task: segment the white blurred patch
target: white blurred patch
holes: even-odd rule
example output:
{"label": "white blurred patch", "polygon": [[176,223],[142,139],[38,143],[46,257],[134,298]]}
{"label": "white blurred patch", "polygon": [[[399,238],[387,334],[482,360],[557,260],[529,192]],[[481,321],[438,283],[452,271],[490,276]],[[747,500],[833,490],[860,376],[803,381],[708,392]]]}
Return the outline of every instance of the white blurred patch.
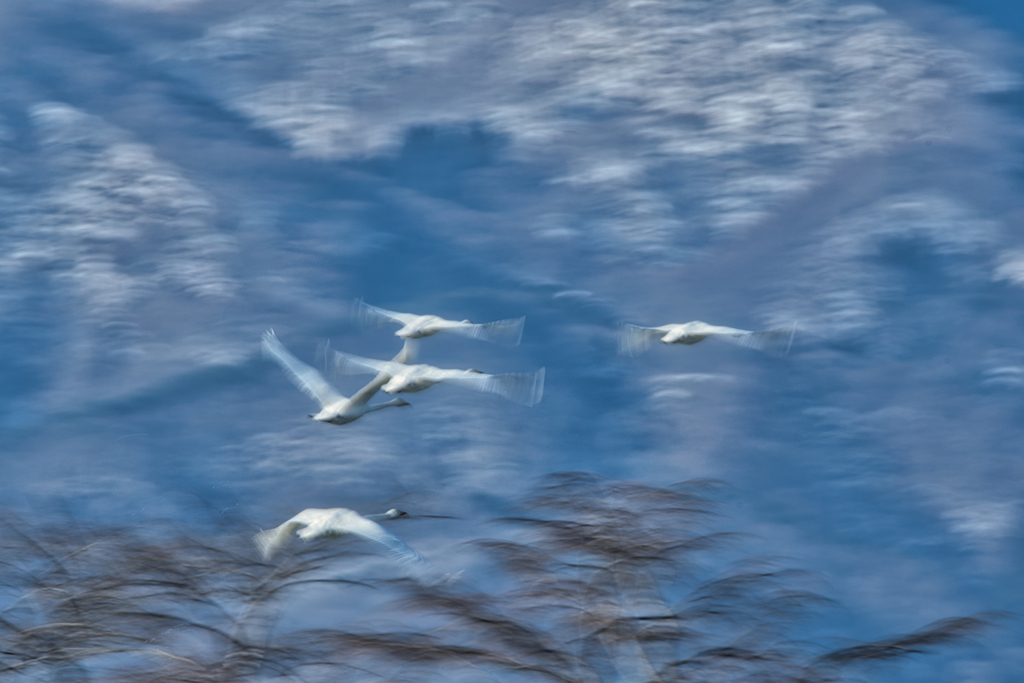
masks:
{"label": "white blurred patch", "polygon": [[1019,516],[1019,503],[1015,502],[982,502],[965,505],[944,511],[942,515],[948,522],[951,530],[966,537],[971,542],[985,545],[1005,538],[1014,534],[1018,526]]}
{"label": "white blurred patch", "polygon": [[565,299],[583,302],[590,301],[597,298],[593,291],[586,290],[563,290],[552,295],[552,299]]}
{"label": "white blurred patch", "polygon": [[730,383],[735,382],[736,378],[734,375],[710,373],[675,373],[673,374],[664,374],[651,377],[647,380],[652,384],[677,383],[681,382],[686,383],[694,383],[715,382]]}
{"label": "white blurred patch", "polygon": [[698,395],[709,386],[734,384],[736,380],[735,376],[725,374],[703,373],[676,373],[658,375],[647,378],[647,382],[650,386],[650,399],[657,401],[688,400]]}
{"label": "white blurred patch", "polygon": [[1024,387],[1024,349],[993,349],[987,353],[982,364],[982,386],[993,388],[1015,389]]}
{"label": "white blurred patch", "polygon": [[673,389],[663,389],[655,391],[649,397],[656,400],[684,400],[692,398],[694,396],[694,392],[686,389],[678,388]]}
{"label": "white blurred patch", "polygon": [[533,236],[548,240],[575,240],[584,234],[581,230],[571,227],[573,220],[572,216],[565,214],[546,214],[538,216],[537,223],[531,228]]}
{"label": "white blurred patch", "polygon": [[637,161],[631,160],[598,159],[590,162],[589,164],[581,163],[582,168],[579,172],[549,180],[551,184],[563,183],[576,186],[606,184],[617,185],[627,182],[639,181],[645,167]]}
{"label": "white blurred patch", "polygon": [[1008,388],[1017,388],[1024,387],[1024,366],[1016,365],[1011,366],[999,366],[987,369],[983,373],[982,385]]}
{"label": "white blurred patch", "polygon": [[593,306],[604,307],[610,310],[615,309],[609,300],[589,290],[575,289],[566,289],[558,292],[552,295],[552,299],[557,301],[571,303],[578,306]]}
{"label": "white blurred patch", "polygon": [[358,156],[395,143],[395,130],[390,127],[377,127],[370,121],[362,119],[354,108],[323,101],[300,82],[274,84],[238,101],[238,107],[257,124],[284,133],[298,155],[319,158],[336,158],[338,148],[348,150],[350,154]]}
{"label": "white blurred patch", "polygon": [[993,281],[1007,281],[1012,284],[1019,285],[1024,285],[1024,250],[1018,249],[1004,250],[997,259],[993,277]]}

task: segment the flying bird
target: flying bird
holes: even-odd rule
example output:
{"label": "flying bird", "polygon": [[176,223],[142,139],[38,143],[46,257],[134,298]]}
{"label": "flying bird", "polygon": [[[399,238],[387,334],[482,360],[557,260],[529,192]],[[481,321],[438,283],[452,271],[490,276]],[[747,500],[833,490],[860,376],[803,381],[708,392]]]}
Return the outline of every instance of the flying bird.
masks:
{"label": "flying bird", "polygon": [[420,315],[390,311],[373,306],[359,300],[357,304],[360,317],[364,323],[374,323],[378,325],[389,323],[396,323],[403,326],[394,335],[407,339],[417,339],[433,335],[439,332],[445,331],[471,338],[514,347],[520,343],[525,317],[515,318],[480,324],[474,324],[468,320],[458,321],[447,320],[435,315]]}
{"label": "flying bird", "polygon": [[350,509],[342,508],[323,509],[309,508],[299,513],[278,527],[257,534],[252,538],[265,560],[271,559],[288,541],[294,532],[305,541],[320,538],[335,538],[351,534],[384,546],[390,555],[407,568],[424,571],[431,567],[430,563],[406,543],[382,527],[378,522],[406,517],[407,513],[397,509],[390,509],[386,513],[363,516]]}
{"label": "flying bird", "polygon": [[390,379],[381,387],[385,393],[412,393],[421,391],[441,382],[445,382],[474,390],[498,394],[512,401],[529,406],[537,404],[542,399],[545,371],[544,367],[532,373],[515,373],[496,375],[487,374],[473,369],[465,370],[443,369],[424,364],[404,365],[398,362],[370,359],[334,350],[335,369],[344,374],[376,373],[389,375]]}
{"label": "flying bird", "polygon": [[[341,394],[314,368],[298,360],[278,339],[273,331],[269,330],[263,334],[262,348],[265,355],[276,361],[282,368],[291,381],[303,392],[320,404],[321,409],[317,414],[309,416],[318,421],[340,425],[353,422],[367,413],[389,407],[398,407],[411,405],[399,398],[375,405],[367,405],[370,398],[387,382],[391,379],[390,375],[381,373],[351,397],[347,398]],[[413,350],[410,342],[406,342],[402,350],[392,362],[397,366],[403,366],[413,356]]]}
{"label": "flying bird", "polygon": [[620,353],[635,356],[647,350],[658,339],[665,344],[677,344],[692,345],[711,337],[721,339],[728,342],[782,356],[789,351],[795,331],[795,324],[788,328],[782,328],[759,331],[751,331],[728,327],[712,325],[699,321],[692,321],[682,324],[670,324],[657,327],[645,327],[629,324],[623,326],[620,335]]}

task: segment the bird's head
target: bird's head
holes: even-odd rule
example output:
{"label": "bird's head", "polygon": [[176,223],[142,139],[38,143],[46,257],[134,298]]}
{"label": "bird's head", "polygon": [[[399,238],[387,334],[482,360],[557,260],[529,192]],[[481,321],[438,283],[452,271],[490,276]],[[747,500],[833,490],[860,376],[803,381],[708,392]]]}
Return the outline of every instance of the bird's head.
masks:
{"label": "bird's head", "polygon": [[400,375],[391,378],[381,389],[386,393],[399,393],[406,389],[410,384],[409,379]]}
{"label": "bird's head", "polygon": [[386,517],[390,519],[395,519],[409,516],[408,513],[395,508],[393,508],[388,510],[385,514]]}
{"label": "bird's head", "polygon": [[676,327],[663,336],[660,340],[662,343],[669,344],[675,343],[688,336],[686,330],[681,327]]}

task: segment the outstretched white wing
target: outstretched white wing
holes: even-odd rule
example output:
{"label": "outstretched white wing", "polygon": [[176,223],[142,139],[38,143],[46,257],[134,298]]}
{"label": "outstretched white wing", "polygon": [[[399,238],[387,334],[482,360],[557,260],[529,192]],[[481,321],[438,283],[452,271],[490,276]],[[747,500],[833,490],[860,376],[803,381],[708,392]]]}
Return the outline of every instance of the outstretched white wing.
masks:
{"label": "outstretched white wing", "polygon": [[502,320],[483,324],[465,323],[455,323],[447,327],[447,331],[467,337],[507,346],[517,346],[521,340],[525,316],[519,318]]}
{"label": "outstretched white wing", "polygon": [[340,534],[351,533],[384,546],[393,557],[405,567],[420,570],[430,568],[430,563],[406,543],[375,522],[364,517],[350,510],[344,510],[337,513],[331,523],[327,528]]}
{"label": "outstretched white wing", "polygon": [[278,339],[272,329],[263,334],[262,348],[265,355],[273,359],[282,367],[289,378],[297,387],[311,398],[319,402],[322,407],[326,406],[345,399],[319,372],[312,367],[300,361],[286,349]]}
{"label": "outstretched white wing", "polygon": [[360,299],[356,303],[360,322],[365,325],[370,324],[380,325],[388,323],[397,323],[402,325],[406,325],[421,317],[414,314],[402,313],[391,311],[370,305]]}
{"label": "outstretched white wing", "polygon": [[383,373],[392,376],[402,370],[402,363],[393,361],[384,361],[367,358],[339,351],[334,351],[334,361],[335,371],[348,375],[353,374],[362,374]]}
{"label": "outstretched white wing", "polygon": [[445,382],[480,391],[498,394],[514,402],[529,406],[537,404],[543,396],[545,369],[543,368],[531,373],[516,373],[493,375],[471,371],[444,370],[440,374]]}
{"label": "outstretched white wing", "polygon": [[304,523],[298,522],[293,519],[273,529],[259,532],[252,538],[265,561],[271,559],[280,549],[286,545],[291,536],[296,530],[306,525]]}
{"label": "outstretched white wing", "polygon": [[694,321],[687,324],[692,334],[709,336],[726,337],[737,339],[753,333],[749,330],[735,328],[724,326],[712,325],[698,321]]}
{"label": "outstretched white wing", "polygon": [[626,323],[621,327],[619,341],[619,354],[635,356],[647,351],[658,338],[665,335],[668,331],[657,327],[644,327]]}
{"label": "outstretched white wing", "polygon": [[729,334],[725,335],[715,335],[724,340],[742,346],[759,350],[770,354],[779,356],[787,354],[791,347],[796,327],[795,323],[787,328],[778,328],[752,332],[736,335]]}
{"label": "outstretched white wing", "polygon": [[327,516],[333,513],[333,510],[310,508],[302,511],[281,525],[270,530],[262,531],[252,538],[265,559],[269,559],[287,543],[293,533],[300,529],[322,520]]}

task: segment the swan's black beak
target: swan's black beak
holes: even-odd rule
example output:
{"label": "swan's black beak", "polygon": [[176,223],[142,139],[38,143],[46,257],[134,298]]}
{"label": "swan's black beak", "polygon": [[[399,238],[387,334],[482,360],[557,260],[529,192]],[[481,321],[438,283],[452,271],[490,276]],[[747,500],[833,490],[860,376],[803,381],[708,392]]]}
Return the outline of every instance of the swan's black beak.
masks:
{"label": "swan's black beak", "polygon": [[315,415],[311,414],[309,414],[308,417],[311,418],[315,418]]}

